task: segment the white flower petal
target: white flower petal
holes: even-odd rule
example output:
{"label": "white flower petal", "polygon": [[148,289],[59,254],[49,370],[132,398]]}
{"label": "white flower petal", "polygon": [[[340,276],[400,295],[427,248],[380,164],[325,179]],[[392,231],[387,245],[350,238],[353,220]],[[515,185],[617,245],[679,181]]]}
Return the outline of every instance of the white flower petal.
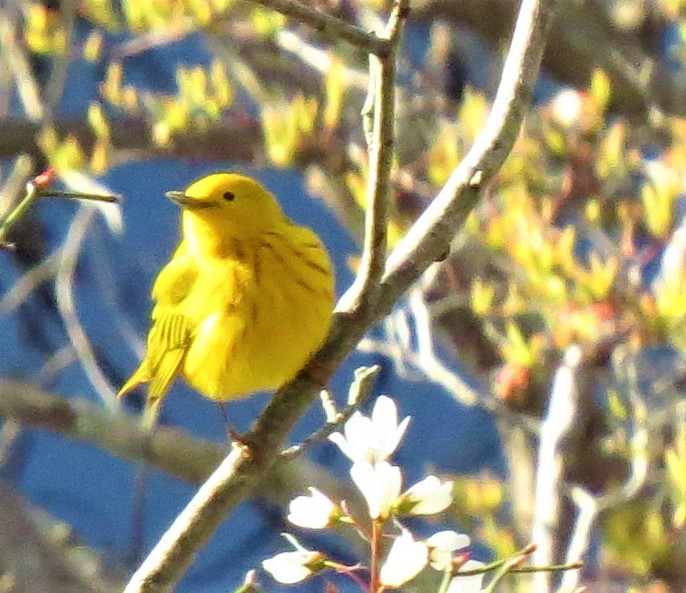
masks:
{"label": "white flower petal", "polygon": [[397,428],[398,421],[397,416],[397,408],[395,402],[388,396],[382,395],[377,398],[372,411],[371,419],[381,442],[393,436]]}
{"label": "white flower petal", "polygon": [[470,540],[468,536],[464,534],[459,534],[451,530],[444,530],[436,533],[424,541],[429,549],[429,560],[432,568],[443,572],[451,569],[453,552],[463,548],[469,546]]}
{"label": "white flower petal", "polygon": [[393,466],[386,462],[379,462],[373,465],[363,461],[353,463],[350,473],[354,482],[367,501],[370,517],[374,519],[388,517],[400,494],[402,486],[402,474],[399,467]]}
{"label": "white flower petal", "polygon": [[262,565],[265,570],[271,573],[275,580],[285,584],[291,584],[299,582],[310,576],[312,572],[308,565],[315,561],[319,556],[318,552],[302,550],[280,553],[273,557],[263,561]]}
{"label": "white flower petal", "polygon": [[398,445],[402,439],[410,422],[411,418],[410,416],[406,416],[397,427],[395,433],[391,453],[394,452]]}
{"label": "white flower petal", "polygon": [[[483,581],[484,574],[460,576],[459,573],[452,579],[448,588],[447,593],[480,593]],[[485,566],[481,561],[469,560],[459,569],[462,571],[476,570]]]}
{"label": "white flower petal", "polygon": [[406,417],[399,426],[396,403],[390,397],[383,395],[377,398],[372,413],[371,421],[374,428],[374,457],[371,461],[378,461],[387,460],[395,451],[404,434],[410,419]]}
{"label": "white flower petal", "polygon": [[364,416],[357,410],[348,420],[344,427],[343,434],[337,432],[330,435],[329,439],[336,444],[343,453],[353,461],[368,459],[368,452],[371,448],[371,441],[373,433],[373,427],[370,419]]}
{"label": "white flower petal", "polygon": [[386,587],[397,588],[413,578],[426,566],[428,558],[428,549],[422,541],[415,541],[411,533],[403,529],[400,536],[394,541],[387,558],[380,570],[380,583]]}
{"label": "white flower petal", "polygon": [[449,551],[453,552],[466,547],[470,546],[470,538],[465,534],[458,533],[452,530],[444,530],[434,534],[427,539],[426,542],[429,547],[445,551]]}
{"label": "white flower petal", "polygon": [[379,461],[386,461],[396,449],[406,430],[410,417],[406,417],[398,426],[397,415],[397,409],[394,401],[386,396],[380,396],[376,401],[370,417],[364,416],[357,410],[346,423],[342,434],[338,432],[331,435],[329,439],[337,445],[343,453],[354,462],[365,461],[372,463]]}
{"label": "white flower petal", "polygon": [[348,457],[351,458],[351,453],[349,449],[348,443],[343,434],[339,432],[334,432],[327,438],[332,442]]}
{"label": "white flower petal", "polygon": [[429,476],[414,485],[403,494],[400,503],[402,510],[414,515],[428,515],[437,513],[448,507],[452,502],[452,481],[441,482],[436,476]]}
{"label": "white flower petal", "polygon": [[338,510],[335,504],[321,492],[314,488],[310,487],[310,496],[299,496],[292,500],[289,506],[289,511],[288,520],[295,525],[306,528],[317,529],[321,529],[329,525],[332,519],[336,514]]}

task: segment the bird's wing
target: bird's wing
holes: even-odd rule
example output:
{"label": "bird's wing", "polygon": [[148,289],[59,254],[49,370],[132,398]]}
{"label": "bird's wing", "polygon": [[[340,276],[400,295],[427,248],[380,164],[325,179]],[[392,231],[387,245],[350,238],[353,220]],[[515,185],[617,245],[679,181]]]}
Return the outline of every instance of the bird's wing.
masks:
{"label": "bird's wing", "polygon": [[143,424],[150,426],[154,423],[160,403],[178,374],[191,341],[192,323],[188,316],[188,311],[182,306],[186,297],[190,294],[197,279],[197,272],[192,268],[178,264],[173,260],[160,273],[153,288],[153,298],[157,301],[152,313],[153,323],[148,336],[146,354],[139,367],[133,375],[120,390],[118,396],[123,395],[141,383],[148,382],[148,394]]}

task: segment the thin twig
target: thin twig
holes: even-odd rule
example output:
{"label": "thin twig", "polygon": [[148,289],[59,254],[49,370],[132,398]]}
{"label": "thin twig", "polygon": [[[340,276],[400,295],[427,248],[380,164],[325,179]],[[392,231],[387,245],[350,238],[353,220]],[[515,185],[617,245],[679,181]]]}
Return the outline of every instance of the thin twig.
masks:
{"label": "thin twig", "polygon": [[62,256],[64,245],[60,245],[55,251],[45,258],[39,263],[25,272],[12,286],[0,300],[0,318],[10,313],[21,306],[32,292],[36,290],[41,284],[54,276],[58,268],[59,261]]}
{"label": "thin twig", "polygon": [[15,33],[20,30],[18,23],[13,23],[6,10],[0,10],[0,45],[8,56],[8,62],[12,69],[17,90],[25,113],[28,119],[39,122],[44,119],[45,113],[38,84],[31,69],[27,55],[23,50],[24,44],[18,41]]}
{"label": "thin twig", "polygon": [[483,589],[484,593],[492,593],[495,589],[510,572],[521,565],[526,559],[527,555],[521,555],[507,560],[496,573],[487,586]]}
{"label": "thin twig", "polygon": [[[102,193],[89,193],[74,191],[64,191],[51,189],[45,185],[51,183],[54,175],[54,170],[50,169],[27,183],[26,188],[26,195],[0,222],[0,242],[4,243],[8,233],[11,229],[22,217],[35,201],[41,198],[65,198],[107,203],[116,203],[122,198],[117,195]],[[76,175],[82,177],[75,173],[65,173],[65,175]]]}
{"label": "thin twig", "polygon": [[73,58],[75,24],[77,19],[76,6],[76,0],[62,0],[60,4],[59,14],[65,42],[64,51],[52,56],[50,74],[43,88],[43,100],[45,119],[50,120],[64,93],[70,66]]}
{"label": "thin twig", "polygon": [[35,384],[42,385],[50,384],[57,380],[58,374],[63,370],[78,360],[75,352],[71,344],[66,344],[54,352],[45,362],[35,375]]}
{"label": "thin twig", "polygon": [[460,164],[434,202],[392,254],[374,307],[347,311],[339,309],[326,342],[294,379],[279,389],[247,435],[251,448],[235,447],[176,519],[129,582],[125,593],[160,593],[170,591],[201,548],[232,509],[258,485],[265,472],[272,467],[287,436],[338,367],[369,327],[390,311],[396,301],[436,258],[442,255],[454,234],[461,228],[477,201],[479,187],[473,182],[478,171],[485,183],[503,163],[513,144],[528,106],[556,0],[523,0],[511,48],[493,110],[485,129],[464,163]]}
{"label": "thin twig", "polygon": [[319,32],[337,40],[343,40],[369,53],[373,53],[381,56],[390,54],[388,40],[376,36],[333,16],[294,0],[253,0],[254,2],[276,11],[301,23],[309,25]]}
{"label": "thin twig", "polygon": [[120,201],[121,196],[113,194],[95,194],[73,191],[54,190],[46,188],[37,191],[37,197],[44,198],[67,198],[109,203],[116,203]]}
{"label": "thin twig", "polygon": [[0,205],[0,220],[3,220],[7,214],[11,211],[19,200],[19,196],[25,191],[26,184],[30,176],[33,169],[33,159],[27,155],[23,154],[19,154],[14,161],[10,171],[0,189],[0,196],[2,196],[2,202]]}
{"label": "thin twig", "polygon": [[120,402],[116,396],[116,390],[99,367],[96,357],[87,335],[80,322],[76,310],[74,295],[74,274],[79,254],[88,229],[96,212],[95,208],[89,207],[84,205],[75,216],[69,229],[61,256],[55,282],[55,286],[58,308],[64,322],[66,330],[78,358],[86,375],[103,402],[111,411],[119,410]]}
{"label": "thin twig", "polygon": [[28,182],[26,189],[26,195],[0,223],[0,241],[5,242],[8,234],[11,229],[21,218],[39,196],[37,185]]}
{"label": "thin twig", "polygon": [[280,458],[286,462],[300,455],[313,445],[324,440],[343,425],[352,415],[371,395],[373,383],[380,370],[379,364],[371,367],[361,367],[355,370],[355,378],[350,388],[347,406],[327,422],[322,428],[311,435],[300,444],[288,448],[281,453]]}
{"label": "thin twig", "polygon": [[[334,60],[330,52],[304,40],[299,34],[287,29],[275,32],[275,41],[282,49],[294,55],[305,64],[324,76],[327,76],[334,66]],[[346,87],[355,87],[363,90],[367,85],[368,75],[366,71],[343,64],[335,64],[342,69],[340,75],[345,82]]]}

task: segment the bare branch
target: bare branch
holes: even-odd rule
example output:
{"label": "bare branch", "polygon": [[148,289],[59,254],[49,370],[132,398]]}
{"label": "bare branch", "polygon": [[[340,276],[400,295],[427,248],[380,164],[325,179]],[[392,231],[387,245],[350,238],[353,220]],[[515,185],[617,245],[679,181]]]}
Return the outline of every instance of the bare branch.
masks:
{"label": "bare branch", "polygon": [[[126,157],[151,158],[157,155],[174,155],[187,158],[216,158],[220,155],[228,160],[256,162],[258,155],[264,153],[263,138],[257,121],[249,118],[223,120],[214,127],[202,132],[196,129],[174,135],[172,146],[163,148],[153,145],[151,124],[142,117],[122,117],[111,120],[112,144],[117,159],[122,160]],[[25,153],[37,158],[42,158],[42,152],[35,141],[42,127],[39,123],[22,119],[5,118],[0,121],[0,134],[3,138],[0,148],[0,158],[10,158],[19,153]],[[90,151],[95,141],[95,136],[93,130],[85,119],[57,119],[54,124],[59,137],[72,135],[86,152]],[[240,137],[242,141],[236,142],[235,137]]]}
{"label": "bare branch", "polygon": [[[571,487],[569,494],[572,501],[577,508],[577,514],[566,552],[566,561],[571,562],[581,560],[589,545],[593,529],[599,513],[621,504],[625,504],[636,496],[647,482],[650,438],[648,416],[645,403],[641,395],[635,362],[625,348],[618,348],[613,358],[613,365],[627,380],[628,401],[630,409],[629,415],[632,425],[630,444],[630,471],[628,477],[621,485],[601,494],[594,494],[587,489],[577,485]],[[579,585],[579,573],[564,574],[557,593],[573,593]]]}
{"label": "bare branch", "polygon": [[379,364],[371,367],[361,367],[355,370],[355,379],[351,385],[346,408],[340,412],[334,414],[321,429],[313,434],[300,444],[289,448],[281,453],[281,457],[284,461],[292,459],[302,454],[306,449],[323,440],[340,428],[369,397],[372,389],[373,383],[380,370]]}
{"label": "bare branch", "polygon": [[16,33],[19,28],[14,26],[5,9],[0,11],[0,46],[9,54],[8,61],[13,71],[14,78],[24,111],[32,121],[39,122],[45,118],[45,110],[41,100],[40,91],[31,69],[28,58],[23,50],[23,44],[16,39]]}
{"label": "bare branch", "polygon": [[110,410],[115,411],[120,407],[120,403],[116,396],[116,390],[99,367],[94,351],[77,315],[73,292],[74,273],[78,259],[78,255],[96,210],[91,205],[82,205],[71,225],[61,254],[55,282],[58,308],[64,322],[66,330],[78,358],[86,375],[103,402]]}
{"label": "bare branch", "polygon": [[396,56],[405,18],[408,10],[408,0],[399,0],[395,4],[384,34],[390,45],[390,53],[383,58],[370,53],[369,60],[370,81],[368,98],[363,109],[363,122],[372,121],[366,126],[369,130],[369,171],[367,183],[363,254],[355,282],[338,305],[338,309],[349,310],[361,306],[372,306],[379,289],[379,281],[384,271],[387,247],[387,230],[389,214],[389,186],[394,148],[395,98],[396,86]]}
{"label": "bare branch", "polygon": [[0,300],[0,318],[12,312],[21,306],[24,301],[44,282],[55,276],[65,245],[62,245],[35,266],[31,268],[21,276],[3,296]]}
{"label": "bare branch", "polygon": [[521,6],[509,52],[503,68],[503,75],[486,126],[466,156],[452,174],[448,181],[390,256],[382,284],[380,309],[385,312],[431,263],[441,258],[449,248],[450,241],[465,222],[478,200],[481,190],[504,163],[517,137],[533,91],[545,43],[546,34],[552,20],[556,0],[524,0]]}
{"label": "bare branch", "polygon": [[210,442],[192,438],[176,428],[160,428],[152,435],[141,429],[137,417],[112,412],[85,400],[74,400],[57,397],[41,390],[35,385],[2,380],[0,384],[0,419],[17,419],[24,425],[47,430],[102,448],[121,458],[144,463],[162,470],[181,479],[194,483],[201,483],[224,456],[225,449]]}
{"label": "bare branch", "polygon": [[[60,397],[40,389],[35,384],[0,380],[0,419],[4,421],[4,427],[25,426],[58,434],[70,439],[90,444],[123,459],[153,467],[179,479],[198,485],[203,483],[226,455],[226,446],[191,436],[177,427],[159,426],[152,434],[141,427],[138,416],[122,413],[114,414],[101,406],[85,400]],[[253,495],[278,506],[286,506],[292,493],[305,490],[307,486],[315,485],[355,504],[355,492],[333,478],[319,466],[302,458],[293,462],[276,464],[270,473],[262,476],[262,485]],[[3,435],[2,440],[12,439],[12,434]],[[0,458],[6,452],[0,446]]]}
{"label": "bare branch", "polygon": [[103,562],[105,556],[99,556],[80,542],[76,544],[71,537],[64,537],[65,526],[40,509],[29,505],[21,495],[3,481],[0,485],[0,561],[3,567],[2,590],[29,593],[48,591],[52,593],[106,593],[117,589],[123,584],[123,576],[120,572],[113,574],[112,568]]}
{"label": "bare branch", "polygon": [[295,0],[252,0],[255,2],[278,12],[299,22],[309,25],[318,31],[334,39],[345,41],[367,52],[382,56],[389,54],[389,45],[387,40],[366,32],[361,29],[346,22]]}
{"label": "bare branch", "polygon": [[[546,417],[541,426],[540,448],[537,469],[535,494],[534,517],[531,539],[537,547],[533,557],[534,563],[540,566],[547,566],[553,564],[555,526],[560,523],[560,505],[563,494],[565,445],[569,445],[569,438],[579,414],[579,375],[582,358],[581,348],[577,345],[572,345],[566,351],[563,362],[556,372],[550,396]],[[535,593],[547,593],[550,589],[550,573],[540,571],[534,578],[533,585]]]}

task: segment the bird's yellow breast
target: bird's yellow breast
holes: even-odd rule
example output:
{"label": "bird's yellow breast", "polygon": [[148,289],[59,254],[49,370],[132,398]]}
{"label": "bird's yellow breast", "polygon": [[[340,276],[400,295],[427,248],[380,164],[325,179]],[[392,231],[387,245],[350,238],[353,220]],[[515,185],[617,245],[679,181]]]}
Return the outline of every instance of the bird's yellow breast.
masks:
{"label": "bird's yellow breast", "polygon": [[310,231],[286,221],[283,227],[267,232],[257,241],[238,242],[223,254],[210,256],[189,251],[184,257],[184,265],[197,272],[197,278],[182,305],[190,319],[191,339],[183,364],[182,373],[188,383],[209,398],[222,401],[247,395],[256,391],[276,388],[291,378],[323,341],[329,329],[334,297],[333,275],[328,257],[316,236]]}

